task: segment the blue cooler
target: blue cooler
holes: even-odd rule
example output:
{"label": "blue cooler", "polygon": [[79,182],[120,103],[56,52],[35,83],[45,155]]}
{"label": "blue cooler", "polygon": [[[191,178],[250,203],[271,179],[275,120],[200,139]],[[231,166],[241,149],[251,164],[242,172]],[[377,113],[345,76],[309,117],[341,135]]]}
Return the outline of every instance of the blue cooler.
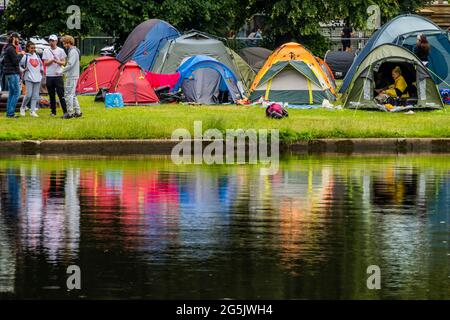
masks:
{"label": "blue cooler", "polygon": [[121,93],[107,93],[105,97],[105,104],[106,108],[119,108],[124,106],[123,98]]}

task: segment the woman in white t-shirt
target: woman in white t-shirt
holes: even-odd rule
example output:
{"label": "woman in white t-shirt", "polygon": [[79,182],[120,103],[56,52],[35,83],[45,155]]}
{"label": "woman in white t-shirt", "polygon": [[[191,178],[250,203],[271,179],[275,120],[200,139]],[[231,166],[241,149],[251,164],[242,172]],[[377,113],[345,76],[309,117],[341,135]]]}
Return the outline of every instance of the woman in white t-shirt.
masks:
{"label": "woman in white t-shirt", "polygon": [[38,117],[36,110],[37,104],[39,100],[40,96],[40,86],[42,79],[43,68],[43,64],[40,58],[36,53],[36,48],[33,42],[29,41],[26,45],[26,54],[22,58],[19,64],[23,77],[26,87],[26,95],[22,103],[20,110],[20,115],[25,116],[25,112],[27,104],[31,101],[30,112],[30,116],[34,117]]}

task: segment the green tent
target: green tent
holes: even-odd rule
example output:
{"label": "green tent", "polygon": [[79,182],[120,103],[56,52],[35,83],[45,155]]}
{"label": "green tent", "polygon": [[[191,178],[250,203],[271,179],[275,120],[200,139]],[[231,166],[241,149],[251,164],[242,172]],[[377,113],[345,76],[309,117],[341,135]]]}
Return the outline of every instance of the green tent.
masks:
{"label": "green tent", "polygon": [[373,49],[360,64],[357,69],[346,92],[344,92],[345,99],[344,108],[367,109],[380,109],[374,99],[376,95],[375,89],[385,87],[393,83],[391,72],[394,67],[399,66],[405,79],[408,84],[409,88],[413,88],[409,98],[406,98],[405,103],[419,109],[440,109],[444,107],[436,84],[427,69],[423,64],[413,53],[402,47],[391,44],[384,44]]}
{"label": "green tent", "polygon": [[281,61],[273,64],[265,74],[252,93],[250,97],[250,101],[258,101],[262,96],[266,100],[291,103],[292,104],[321,104],[325,98],[334,102],[335,97],[326,86],[322,85],[317,77],[309,65],[302,61],[293,60]]}
{"label": "green tent", "polygon": [[217,39],[211,37],[201,32],[193,31],[174,39],[168,41],[164,47],[158,53],[155,62],[150,72],[167,74],[176,72],[177,68],[185,61],[192,56],[201,55],[209,56],[228,66],[235,74],[245,91],[248,91],[255,77],[255,73],[251,68],[239,55],[229,48],[225,46],[223,42]]}

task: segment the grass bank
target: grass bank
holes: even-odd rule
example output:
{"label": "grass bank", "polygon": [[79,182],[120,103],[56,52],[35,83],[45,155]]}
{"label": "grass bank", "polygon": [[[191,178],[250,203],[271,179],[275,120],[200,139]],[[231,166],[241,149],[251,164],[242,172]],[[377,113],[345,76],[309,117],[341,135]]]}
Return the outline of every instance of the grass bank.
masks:
{"label": "grass bank", "polygon": [[105,109],[103,104],[93,102],[93,97],[80,97],[84,118],[65,120],[49,117],[49,110],[39,110],[40,118],[6,119],[3,115],[0,119],[0,140],[94,139],[168,139],[176,128],[186,128],[192,131],[194,121],[203,120],[203,129],[216,128],[222,130],[243,128],[265,129],[278,128],[283,141],[307,140],[325,138],[425,138],[450,138],[450,109],[428,112],[420,112],[413,114],[391,113],[345,110],[340,111],[318,110],[290,110],[289,118],[281,120],[266,119],[263,109],[253,106],[202,106],[168,105],[141,107],[127,107],[119,109]]}

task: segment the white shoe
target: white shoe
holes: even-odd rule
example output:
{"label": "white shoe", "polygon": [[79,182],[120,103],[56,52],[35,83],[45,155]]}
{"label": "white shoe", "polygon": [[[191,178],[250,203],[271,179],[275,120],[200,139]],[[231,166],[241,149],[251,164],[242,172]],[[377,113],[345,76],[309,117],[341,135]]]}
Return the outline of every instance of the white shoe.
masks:
{"label": "white shoe", "polygon": [[31,112],[30,113],[31,118],[32,117],[37,117],[35,118],[39,117],[37,113],[33,111]]}
{"label": "white shoe", "polygon": [[25,109],[20,108],[20,114],[23,118],[24,117],[26,116]]}

